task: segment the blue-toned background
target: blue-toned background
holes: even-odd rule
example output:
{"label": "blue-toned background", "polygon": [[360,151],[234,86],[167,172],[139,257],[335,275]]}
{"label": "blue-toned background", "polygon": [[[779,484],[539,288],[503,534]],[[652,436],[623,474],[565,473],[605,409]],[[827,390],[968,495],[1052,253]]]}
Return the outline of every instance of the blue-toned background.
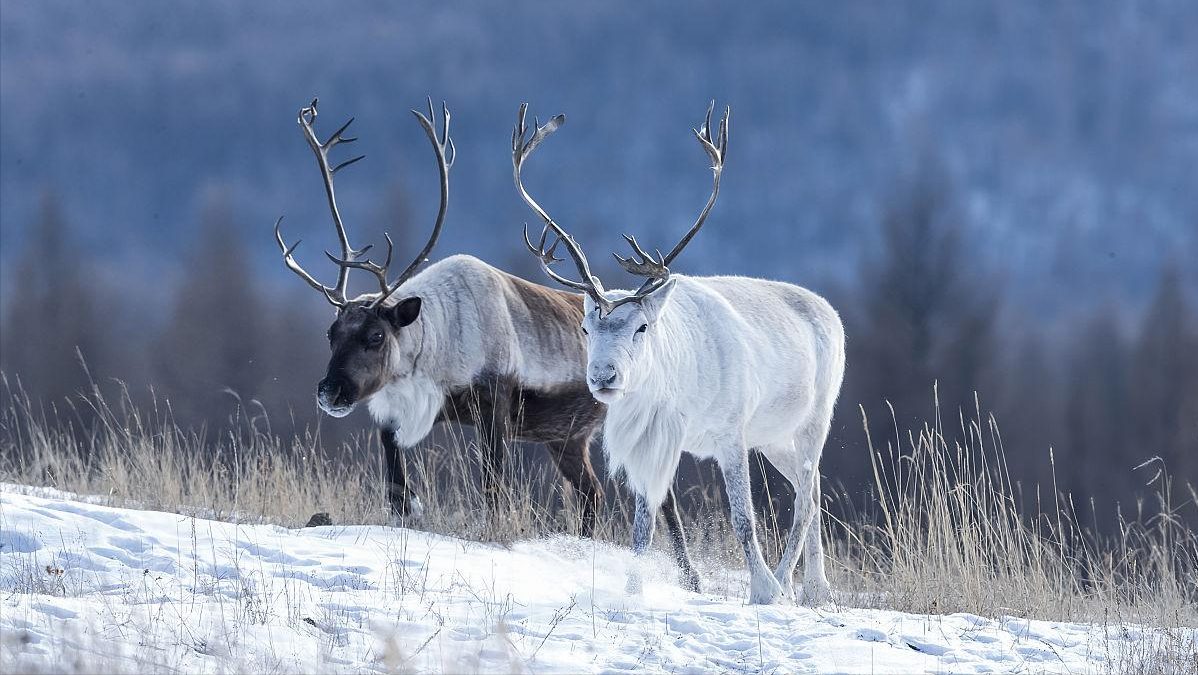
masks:
{"label": "blue-toned background", "polygon": [[[529,214],[511,187],[509,136],[521,100],[543,118],[564,111],[570,122],[536,156],[525,175],[530,189],[601,260],[631,231],[645,244],[666,249],[693,220],[711,187],[704,157],[691,135],[711,98],[734,109],[722,197],[700,236],[674,268],[690,273],[742,273],[794,281],[829,295],[845,315],[850,337],[849,377],[824,472],[851,483],[864,467],[858,403],[882,418],[892,400],[902,421],[927,418],[936,381],[946,417],[978,396],[996,411],[1016,473],[1044,480],[1050,444],[1067,488],[1104,499],[1129,499],[1145,482],[1131,468],[1155,454],[1192,481],[1198,471],[1198,328],[1198,38],[1198,5],[1189,2],[827,3],[373,3],[62,3],[4,0],[0,19],[0,240],[3,370],[36,396],[55,401],[80,387],[79,347],[97,379],[116,378],[171,396],[185,422],[217,424],[229,414],[227,387],[301,428],[317,421],[311,386],[323,370],[323,303],[279,265],[270,227],[280,213],[308,268],[328,275],[320,250],[335,246],[316,167],[294,121],[297,109],[319,95],[323,134],[353,115],[365,161],[337,176],[341,207],[356,242],[380,242],[383,229],[395,234],[402,255],[419,247],[436,206],[436,176],[427,142],[407,111],[429,95],[450,105],[457,148],[449,221],[434,257],[464,251],[540,282],[540,273],[518,240]],[[365,425],[357,416],[332,430]]]}

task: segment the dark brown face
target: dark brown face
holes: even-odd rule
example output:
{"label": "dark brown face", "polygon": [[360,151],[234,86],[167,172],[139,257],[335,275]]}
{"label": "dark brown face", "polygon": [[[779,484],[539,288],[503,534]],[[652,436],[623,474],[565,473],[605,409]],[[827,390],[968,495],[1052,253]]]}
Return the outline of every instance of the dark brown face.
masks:
{"label": "dark brown face", "polygon": [[340,310],[328,333],[332,353],[326,375],[317,386],[317,403],[323,411],[334,417],[343,417],[349,414],[357,404],[368,399],[384,386],[389,371],[388,364],[391,349],[397,344],[399,332],[419,318],[421,297],[403,299],[394,306],[374,309],[363,303],[351,303]]}

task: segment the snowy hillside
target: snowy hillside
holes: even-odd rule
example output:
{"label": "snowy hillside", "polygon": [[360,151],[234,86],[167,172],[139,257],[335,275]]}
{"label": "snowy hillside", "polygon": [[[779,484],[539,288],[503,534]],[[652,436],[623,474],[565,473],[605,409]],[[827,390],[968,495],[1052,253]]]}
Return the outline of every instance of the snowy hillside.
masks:
{"label": "snowy hillside", "polygon": [[1134,629],[1100,627],[964,615],[932,616],[828,606],[817,609],[745,606],[743,576],[709,572],[705,581],[715,592],[694,594],[679,589],[673,567],[663,554],[649,558],[644,595],[625,594],[625,573],[634,562],[628,550],[564,536],[518,543],[509,549],[397,528],[331,527],[291,530],[268,525],[239,525],[171,514],[104,507],[41,490],[3,486],[0,496],[0,670],[160,671],[341,672],[708,672],[1095,672],[1107,670],[1108,658],[1140,637]]}

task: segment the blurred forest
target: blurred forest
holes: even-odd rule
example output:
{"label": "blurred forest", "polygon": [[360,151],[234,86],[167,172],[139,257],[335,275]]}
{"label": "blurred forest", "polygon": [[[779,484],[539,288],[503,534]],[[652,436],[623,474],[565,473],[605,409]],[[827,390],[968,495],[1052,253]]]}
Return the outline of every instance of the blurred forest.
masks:
{"label": "blurred forest", "polygon": [[605,280],[622,278],[608,255],[626,230],[653,247],[673,241],[701,207],[709,184],[689,130],[710,98],[733,106],[730,154],[719,204],[677,270],[691,274],[741,273],[797,282],[827,296],[846,319],[849,354],[847,377],[822,469],[830,482],[857,496],[871,481],[859,406],[867,412],[875,444],[931,419],[936,390],[945,427],[956,427],[959,410],[995,413],[1013,480],[1070,491],[1104,529],[1112,529],[1116,505],[1132,510],[1161,470],[1198,485],[1198,118],[1198,2],[949,3],[766,3],[756,12],[704,2],[683,14],[669,4],[410,3],[400,12],[367,2],[289,9],[216,0],[204,4],[4,2],[0,23],[0,371],[47,407],[61,407],[92,383],[112,389],[122,382],[141,405],[167,405],[177,423],[218,431],[237,411],[283,435],[313,429],[330,445],[369,425],[364,411],[339,421],[318,416],[313,390],[325,367],[328,306],[284,269],[272,240],[273,218],[286,212],[288,236],[305,239],[297,254],[314,273],[333,240],[316,169],[295,125],[295,110],[320,94],[322,135],[353,114],[367,159],[337,178],[341,204],[355,242],[380,244],[386,230],[403,256],[423,239],[435,200],[434,169],[409,109],[429,95],[449,101],[459,150],[445,235],[432,257],[465,252],[539,283],[548,283],[518,240],[527,213],[512,189],[507,139],[517,104],[527,98],[542,117],[565,111],[571,119],[527,178],[593,255]]}

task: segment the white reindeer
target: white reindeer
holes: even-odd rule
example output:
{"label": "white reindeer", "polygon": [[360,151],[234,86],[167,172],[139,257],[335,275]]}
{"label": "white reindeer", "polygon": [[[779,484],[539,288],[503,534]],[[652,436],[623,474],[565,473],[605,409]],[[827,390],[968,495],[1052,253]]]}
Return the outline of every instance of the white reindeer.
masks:
{"label": "white reindeer", "polygon": [[[609,406],[603,429],[605,454],[637,495],[632,548],[639,555],[650,545],[656,512],[671,485],[682,451],[717,461],[724,475],[734,530],[744,550],[751,578],[750,603],[772,603],[793,595],[792,578],[801,550],[805,558],[802,603],[817,604],[830,599],[821,543],[819,463],[844,371],[844,335],[841,320],[828,302],[808,290],[786,283],[740,277],[690,277],[671,273],[668,267],[702,226],[717,197],[726,148],[729,111],[725,113],[715,140],[711,134],[711,107],[702,130],[694,132],[712,161],[714,180],[710,198],[694,225],[667,256],[647,254],[632,236],[624,236],[634,251],[630,258],[615,257],[626,271],[647,279],[637,291],[605,290],[576,241],[529,196],[521,183],[520,168],[534,148],[565,121],[561,115],[538,127],[527,143],[522,106],[513,144],[516,189],[546,224],[537,247],[524,238],[550,278],[586,294],[582,327],[588,338],[587,385],[595,398]],[[771,574],[756,537],[749,476],[749,450],[758,450],[790,481],[796,492],[794,517],[785,551]],[[552,270],[557,243],[563,243],[581,275],[581,281],[569,280]],[[557,237],[547,250],[544,244],[550,230]]]}

